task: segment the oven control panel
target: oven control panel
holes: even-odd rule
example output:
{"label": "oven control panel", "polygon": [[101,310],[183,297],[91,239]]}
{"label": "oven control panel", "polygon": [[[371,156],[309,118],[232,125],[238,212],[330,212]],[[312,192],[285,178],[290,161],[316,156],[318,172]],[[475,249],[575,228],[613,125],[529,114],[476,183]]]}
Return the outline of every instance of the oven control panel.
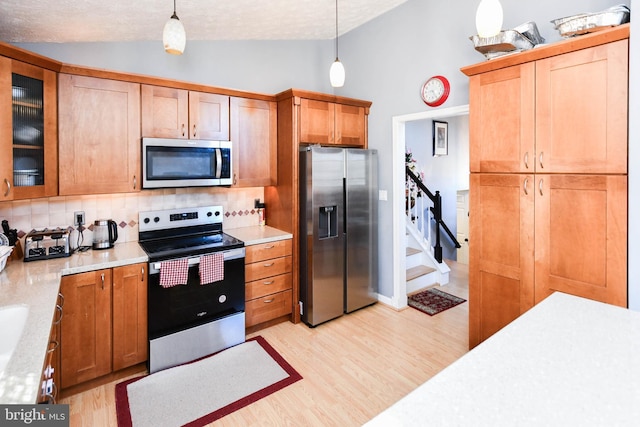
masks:
{"label": "oven control panel", "polygon": [[139,212],[139,232],[159,230],[164,230],[173,228],[213,224],[222,224],[223,220],[223,210],[222,206],[205,206],[194,208],[183,208],[164,210]]}

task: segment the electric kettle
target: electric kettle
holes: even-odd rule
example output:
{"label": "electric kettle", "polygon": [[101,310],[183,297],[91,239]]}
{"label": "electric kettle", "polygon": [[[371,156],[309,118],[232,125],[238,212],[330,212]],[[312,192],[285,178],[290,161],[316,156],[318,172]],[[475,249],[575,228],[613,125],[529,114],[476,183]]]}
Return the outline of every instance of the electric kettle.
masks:
{"label": "electric kettle", "polygon": [[94,220],[93,239],[93,249],[106,249],[111,248],[118,237],[117,226],[116,222],[112,220]]}

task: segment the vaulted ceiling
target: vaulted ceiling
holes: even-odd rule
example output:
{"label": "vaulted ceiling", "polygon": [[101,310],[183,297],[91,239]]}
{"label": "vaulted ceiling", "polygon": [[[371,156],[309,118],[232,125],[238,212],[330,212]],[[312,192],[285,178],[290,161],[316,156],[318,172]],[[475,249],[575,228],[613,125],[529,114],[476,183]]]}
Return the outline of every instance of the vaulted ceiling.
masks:
{"label": "vaulted ceiling", "polygon": [[[32,42],[80,42],[161,40],[163,26],[173,13],[174,2],[169,0],[1,0],[0,5],[0,40],[9,43]],[[336,30],[336,1],[330,0],[176,0],[176,11],[185,28],[188,40],[311,40],[334,39]],[[406,2],[408,0],[338,0],[338,21],[339,33],[343,34]]]}

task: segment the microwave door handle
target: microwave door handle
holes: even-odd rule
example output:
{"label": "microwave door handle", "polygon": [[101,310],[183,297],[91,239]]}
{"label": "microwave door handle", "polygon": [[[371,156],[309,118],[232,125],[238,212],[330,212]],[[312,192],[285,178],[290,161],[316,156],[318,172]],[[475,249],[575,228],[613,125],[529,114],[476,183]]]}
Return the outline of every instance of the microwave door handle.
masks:
{"label": "microwave door handle", "polygon": [[216,155],[216,173],[215,178],[219,179],[221,178],[222,168],[222,157],[221,148],[217,148],[215,149]]}

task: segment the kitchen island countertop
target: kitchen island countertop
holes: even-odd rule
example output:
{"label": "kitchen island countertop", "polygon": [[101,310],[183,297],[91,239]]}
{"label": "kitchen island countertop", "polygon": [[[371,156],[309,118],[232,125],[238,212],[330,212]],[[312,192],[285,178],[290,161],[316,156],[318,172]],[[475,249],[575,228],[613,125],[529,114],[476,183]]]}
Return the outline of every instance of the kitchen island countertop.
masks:
{"label": "kitchen island countertop", "polygon": [[0,307],[15,305],[25,305],[28,309],[27,319],[20,339],[5,369],[0,375],[0,404],[30,404],[36,402],[46,353],[48,347],[50,330],[54,318],[60,285],[60,280],[62,276],[149,261],[148,258],[137,242],[115,244],[114,248],[102,250],[91,250],[81,253],[76,253],[69,257],[25,262],[18,260],[10,261],[0,275]]}
{"label": "kitchen island countertop", "polygon": [[624,426],[638,425],[640,413],[640,313],[611,305],[556,292],[547,298],[399,401],[367,423],[366,427],[427,425],[434,426],[600,426],[609,425]]}

